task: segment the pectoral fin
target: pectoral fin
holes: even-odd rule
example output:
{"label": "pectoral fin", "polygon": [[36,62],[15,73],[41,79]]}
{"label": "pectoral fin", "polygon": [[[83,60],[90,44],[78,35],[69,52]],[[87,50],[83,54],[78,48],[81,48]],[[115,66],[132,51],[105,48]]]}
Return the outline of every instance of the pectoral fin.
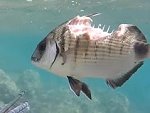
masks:
{"label": "pectoral fin", "polygon": [[67,76],[70,86],[74,93],[78,96],[80,96],[80,92],[82,91],[89,99],[93,99],[91,97],[91,93],[88,87],[85,83],[78,80],[70,76]]}
{"label": "pectoral fin", "polygon": [[92,99],[91,94],[91,92],[87,85],[84,83],[82,83],[82,92],[90,99]]}

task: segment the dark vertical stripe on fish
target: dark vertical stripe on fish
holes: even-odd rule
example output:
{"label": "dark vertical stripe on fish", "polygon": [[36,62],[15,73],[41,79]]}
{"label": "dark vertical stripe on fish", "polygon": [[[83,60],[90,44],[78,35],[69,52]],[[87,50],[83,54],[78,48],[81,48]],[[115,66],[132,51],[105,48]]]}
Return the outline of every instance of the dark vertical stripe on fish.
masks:
{"label": "dark vertical stripe on fish", "polygon": [[121,43],[122,41],[120,49],[120,55],[122,55],[123,51],[123,47],[125,46],[124,43],[123,43],[126,38],[125,36],[123,37]]}
{"label": "dark vertical stripe on fish", "polygon": [[[95,40],[95,58],[97,61],[97,44]],[[96,64],[96,61],[95,62]]]}
{"label": "dark vertical stripe on fish", "polygon": [[[85,60],[88,55],[89,42],[89,40],[87,40],[87,46],[85,48]],[[85,61],[86,63],[86,60]]]}
{"label": "dark vertical stripe on fish", "polygon": [[111,50],[113,49],[111,49],[113,38],[110,38],[108,44],[109,55],[111,54]]}
{"label": "dark vertical stripe on fish", "polygon": [[60,44],[61,49],[61,53],[64,53],[65,49],[64,50],[65,42],[65,38],[64,34],[66,31],[66,27],[63,27],[62,32],[60,36],[61,40],[61,46]]}
{"label": "dark vertical stripe on fish", "polygon": [[79,41],[80,41],[79,37],[76,37],[76,44],[75,48],[74,59],[76,63],[78,49],[79,47]]}
{"label": "dark vertical stripe on fish", "polygon": [[68,36],[69,39],[68,44],[69,42],[68,48],[69,50],[72,42],[71,38],[71,34],[69,30],[68,32],[70,33],[68,33],[69,37]]}

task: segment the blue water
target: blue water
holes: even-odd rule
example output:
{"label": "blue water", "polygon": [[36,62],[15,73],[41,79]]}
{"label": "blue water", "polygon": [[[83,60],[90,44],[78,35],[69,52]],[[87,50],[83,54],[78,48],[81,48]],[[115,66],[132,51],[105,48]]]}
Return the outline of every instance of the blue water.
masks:
{"label": "blue water", "polygon": [[106,24],[106,26],[111,26],[111,30],[115,29],[119,24],[124,23],[129,23],[137,25],[142,31],[150,43],[150,31],[149,33],[150,25],[150,0],[81,0],[34,0],[30,1],[26,0],[0,0],[0,105],[5,104],[12,100],[16,96],[20,90],[26,90],[26,98],[29,102],[31,106],[31,113],[149,113],[150,103],[150,81],[149,71],[150,59],[146,60],[144,66],[133,75],[122,87],[115,90],[111,89],[106,85],[104,80],[98,79],[83,79],[89,86],[92,92],[93,101],[88,100],[83,94],[79,97],[75,96],[70,90],[69,88],[67,79],[55,75],[51,73],[45,71],[36,67],[31,64],[30,58],[38,42],[42,39],[54,28],[63,22],[77,15],[81,15],[99,12],[103,14],[94,18],[95,25],[102,24]]}

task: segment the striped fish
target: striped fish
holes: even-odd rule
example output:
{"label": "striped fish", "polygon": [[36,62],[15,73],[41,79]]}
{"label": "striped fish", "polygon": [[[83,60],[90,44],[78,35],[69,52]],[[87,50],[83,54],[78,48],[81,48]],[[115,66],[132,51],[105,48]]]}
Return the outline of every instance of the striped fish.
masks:
{"label": "striped fish", "polygon": [[85,16],[77,16],[65,22],[50,32],[37,46],[31,58],[33,64],[61,76],[67,77],[71,88],[76,95],[79,96],[81,91],[90,99],[92,99],[91,92],[86,83],[79,80],[80,78],[85,77],[99,77],[105,79],[107,84],[113,88],[121,87],[143,64],[145,59],[150,57],[150,46],[147,42],[146,38],[136,25],[128,24],[122,24],[114,31],[110,32],[110,26],[107,30],[104,26],[99,25],[96,29],[92,24],[92,17],[98,15],[97,13],[89,15]]}

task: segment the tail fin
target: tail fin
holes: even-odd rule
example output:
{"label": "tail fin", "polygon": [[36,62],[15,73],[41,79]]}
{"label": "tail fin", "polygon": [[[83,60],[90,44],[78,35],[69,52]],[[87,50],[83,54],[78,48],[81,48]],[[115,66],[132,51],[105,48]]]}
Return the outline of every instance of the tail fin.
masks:
{"label": "tail fin", "polygon": [[150,44],[149,44],[142,42],[139,41],[135,43],[134,46],[134,50],[136,57],[140,60],[142,60],[146,58],[150,58]]}
{"label": "tail fin", "polygon": [[148,51],[147,58],[150,58],[150,44],[148,44]]}

